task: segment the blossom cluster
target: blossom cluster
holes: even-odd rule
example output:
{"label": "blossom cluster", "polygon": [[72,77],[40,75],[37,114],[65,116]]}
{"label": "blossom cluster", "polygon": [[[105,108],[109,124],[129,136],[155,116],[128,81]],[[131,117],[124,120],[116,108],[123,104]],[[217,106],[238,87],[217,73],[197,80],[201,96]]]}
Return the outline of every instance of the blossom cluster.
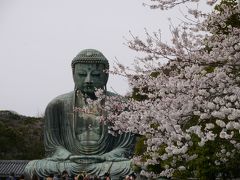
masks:
{"label": "blossom cluster", "polygon": [[[240,146],[240,52],[240,28],[227,23],[231,17],[235,15],[239,16],[240,9],[236,6],[232,7],[222,4],[222,11],[215,10],[202,21],[194,25],[186,23],[172,30],[172,44],[167,44],[162,42],[160,37],[156,33],[151,36],[147,32],[147,37],[146,41],[141,40],[135,36],[129,43],[129,48],[148,54],[136,63],[134,74],[122,65],[115,69],[115,73],[121,74],[127,77],[130,84],[134,91],[134,95],[140,97],[140,100],[133,96],[125,97],[105,97],[105,102],[104,107],[107,112],[107,116],[105,120],[111,124],[113,131],[122,131],[136,133],[145,137],[146,152],[140,155],[135,157],[135,164],[141,166],[143,175],[150,177],[165,176],[171,177],[177,171],[183,171],[188,168],[185,164],[198,158],[198,154],[193,150],[196,146],[200,148],[206,148],[209,142],[216,142],[221,145],[214,153],[214,163],[218,166],[225,163],[239,152]],[[159,163],[163,169],[159,173],[148,171],[149,165],[158,165]],[[184,1],[164,1],[155,1],[165,6],[170,2],[172,2],[172,6]],[[160,61],[168,59],[167,64]]]}
{"label": "blossom cluster", "polygon": [[[158,9],[165,10],[172,8],[180,4],[189,3],[187,2],[192,2],[196,3],[200,1],[201,0],[150,0],[151,2],[151,4],[149,6],[154,9]],[[206,0],[206,3],[210,5],[212,5],[216,3],[218,1],[216,0]],[[144,3],[144,5],[149,5],[146,3]]]}

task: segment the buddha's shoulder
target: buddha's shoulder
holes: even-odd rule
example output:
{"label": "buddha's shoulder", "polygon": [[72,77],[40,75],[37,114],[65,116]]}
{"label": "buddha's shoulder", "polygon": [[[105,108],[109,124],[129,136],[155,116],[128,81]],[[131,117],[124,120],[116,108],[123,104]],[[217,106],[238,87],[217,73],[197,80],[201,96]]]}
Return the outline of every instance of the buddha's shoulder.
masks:
{"label": "buddha's shoulder", "polygon": [[51,101],[50,101],[49,105],[50,104],[55,104],[62,103],[67,101],[71,101],[73,98],[74,91],[72,91],[58,96],[56,97]]}
{"label": "buddha's shoulder", "polygon": [[108,91],[106,93],[107,96],[119,96],[121,95]]}
{"label": "buddha's shoulder", "polygon": [[[56,97],[51,101],[50,102],[48,105],[52,105],[56,104],[65,103],[72,101],[74,96],[74,91],[72,91],[58,96]],[[107,96],[119,96],[121,95],[108,91],[106,92]]]}

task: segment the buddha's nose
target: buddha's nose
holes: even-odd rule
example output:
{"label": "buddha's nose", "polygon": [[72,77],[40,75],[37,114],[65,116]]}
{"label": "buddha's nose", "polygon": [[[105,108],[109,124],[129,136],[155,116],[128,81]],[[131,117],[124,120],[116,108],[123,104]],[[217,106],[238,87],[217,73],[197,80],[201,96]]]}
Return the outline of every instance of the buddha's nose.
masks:
{"label": "buddha's nose", "polygon": [[92,75],[88,74],[85,80],[85,83],[88,84],[92,84],[92,81],[91,76]]}

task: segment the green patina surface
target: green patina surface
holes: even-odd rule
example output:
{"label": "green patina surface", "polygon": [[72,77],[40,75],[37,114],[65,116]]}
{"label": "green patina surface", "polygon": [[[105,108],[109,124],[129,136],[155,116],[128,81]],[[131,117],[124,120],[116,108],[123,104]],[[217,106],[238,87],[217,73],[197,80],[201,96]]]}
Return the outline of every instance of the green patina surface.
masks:
{"label": "green patina surface", "polygon": [[[101,88],[108,96],[113,96],[114,94],[106,90],[106,86],[108,78],[108,73],[105,72],[109,67],[108,62],[104,55],[99,51],[91,49],[82,50],[72,61],[73,78],[75,86],[74,91],[61,95],[52,100],[48,105],[45,112],[45,122],[44,137],[45,149],[48,156],[44,159],[31,161],[26,167],[25,171],[30,177],[33,173],[37,173],[40,176],[47,176],[54,173],[60,173],[65,170],[72,174],[76,174],[82,171],[84,171],[89,174],[102,176],[107,172],[111,174],[112,179],[119,179],[120,176],[124,176],[132,172],[131,166],[131,157],[134,145],[135,138],[132,134],[128,133],[116,136],[109,135],[107,125],[99,123],[96,119],[101,113],[96,106],[91,106],[87,103],[86,98],[96,99],[94,92],[96,88]],[[78,111],[74,111],[77,107]]]}

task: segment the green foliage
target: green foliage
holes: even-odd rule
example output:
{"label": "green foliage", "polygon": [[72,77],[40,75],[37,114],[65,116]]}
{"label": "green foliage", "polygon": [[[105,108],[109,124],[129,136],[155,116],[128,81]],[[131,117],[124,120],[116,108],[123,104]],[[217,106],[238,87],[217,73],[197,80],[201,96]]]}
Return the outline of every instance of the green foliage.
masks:
{"label": "green foliage", "polygon": [[207,178],[211,179],[215,179],[218,173],[217,172],[215,168],[216,166],[214,162],[215,158],[216,158],[214,154],[216,152],[215,149],[215,142],[209,142],[209,140],[206,144],[206,146],[202,147],[198,146],[196,142],[195,143],[192,149],[190,150],[198,155],[198,158],[194,161],[190,163],[189,162],[190,169],[194,169],[195,173],[195,176],[200,178],[201,179],[207,179]]}
{"label": "green foliage", "polygon": [[157,72],[153,72],[149,75],[152,77],[156,77],[160,75],[160,73],[156,71]]}
{"label": "green foliage", "polygon": [[[203,146],[199,146],[200,138],[195,134],[191,134],[192,145],[189,146],[188,153],[190,155],[197,155],[197,158],[191,161],[185,161],[180,158],[176,159],[176,167],[183,166],[187,169],[185,170],[176,170],[174,173],[173,178],[182,179],[188,179],[189,177],[196,178],[203,180],[209,180],[218,178],[223,179],[235,178],[240,176],[239,168],[240,166],[240,153],[238,152],[233,156],[228,157],[229,160],[225,162],[223,161],[219,161],[219,157],[216,153],[220,153],[223,148],[226,152],[230,152],[235,149],[231,143],[230,144],[228,140],[220,138],[218,135],[215,140],[211,141],[207,141]],[[147,159],[151,159],[150,155],[146,151],[147,146],[143,143],[147,140],[143,135],[140,139],[139,137],[137,144],[136,143],[135,155],[142,155],[142,160],[144,163]],[[160,159],[158,159],[158,164],[152,165],[148,165],[145,170],[159,174],[163,170],[165,165],[170,166],[173,159],[173,156],[163,161]],[[193,116],[185,125],[185,130],[192,126],[196,125],[202,125],[202,129],[206,126],[204,121],[199,124],[199,116]],[[166,145],[163,144],[156,152],[160,155],[164,154],[165,152]],[[217,125],[211,130],[215,134],[219,134],[222,129]],[[235,132],[234,135],[234,139],[240,139],[239,133]],[[139,171],[143,167],[134,167]],[[215,122],[214,118],[211,122]],[[157,125],[153,124],[153,128]],[[216,165],[216,161],[220,162]]]}
{"label": "green foliage", "polygon": [[158,123],[154,123],[149,126],[155,130],[157,130],[159,126],[159,124]]}
{"label": "green foliage", "polygon": [[[228,26],[231,26],[236,28],[240,28],[240,13],[235,13],[237,14],[234,14],[228,18],[225,22],[226,25],[224,27],[219,24],[213,24],[218,27],[219,27],[219,32],[217,33],[229,34],[228,30],[227,29]],[[215,6],[215,10],[219,12],[220,13],[224,12],[225,11],[224,6],[225,5],[229,7],[234,10],[235,9],[237,8],[238,4],[236,0],[222,0],[219,4]]]}
{"label": "green foliage", "polygon": [[142,168],[133,164],[131,164],[131,167],[135,173],[140,173],[142,169],[140,169]]}
{"label": "green foliage", "polygon": [[[184,171],[179,171],[179,170],[175,172],[174,177],[181,178],[192,177],[196,177],[203,180],[214,179],[215,179],[220,176],[222,179],[239,177],[240,174],[238,170],[239,170],[239,155],[228,161],[219,165],[215,165],[215,161],[220,158],[216,156],[216,152],[218,152],[220,148],[220,144],[218,139],[215,143],[215,141],[209,141],[203,146],[202,147],[197,145],[196,143],[190,148],[190,152],[197,154],[198,156],[194,161],[190,161],[185,164],[186,170]],[[225,143],[221,142],[221,146]]]}
{"label": "green foliage", "polygon": [[[220,153],[223,148],[226,152],[230,152],[235,149],[231,143],[229,143],[229,140],[223,139],[218,136],[212,141],[207,141],[203,146],[199,146],[200,138],[195,134],[191,134],[192,145],[189,147],[188,154],[191,155],[197,154],[197,158],[191,161],[183,162],[179,161],[177,165],[186,167],[186,170],[178,170],[174,172],[174,177],[184,179],[188,177],[193,177],[198,178],[204,180],[213,179],[217,179],[215,178],[220,177],[223,179],[235,178],[240,176],[239,168],[240,162],[240,153],[238,152],[233,156],[228,157],[229,161],[223,162],[219,161],[219,157],[216,153]],[[219,134],[222,129],[219,126],[215,126],[214,129],[211,129],[215,134]],[[191,119],[192,122],[188,122],[188,126],[197,125],[196,122],[197,117]],[[239,141],[240,137],[239,133],[236,132],[234,138]],[[218,166],[215,162],[219,162]]]}
{"label": "green foliage", "polygon": [[224,12],[225,9],[224,9],[223,5],[225,5],[229,7],[231,7],[231,9],[233,9],[237,7],[238,6],[238,2],[235,0],[222,0],[221,2],[214,7],[214,9],[218,11],[219,12]]}
{"label": "green foliage", "polygon": [[216,67],[212,66],[208,66],[203,69],[208,73],[210,73],[214,72],[214,71]]}
{"label": "green foliage", "polygon": [[162,173],[160,172],[164,170],[161,165],[162,164],[156,164],[154,165],[149,165],[147,166],[147,170],[153,172],[157,174]]}
{"label": "green foliage", "polygon": [[193,115],[192,117],[183,124],[183,129],[185,130],[193,126],[198,124],[199,118],[199,116]]}
{"label": "green foliage", "polygon": [[[147,99],[148,97],[149,96],[140,94],[139,89],[140,88],[133,88],[132,97],[133,99],[139,101],[143,101]],[[147,91],[147,88],[143,89],[146,91]]]}
{"label": "green foliage", "polygon": [[[240,176],[239,168],[240,160],[240,154],[238,151],[234,157],[228,157],[229,161],[223,162],[219,161],[219,156],[216,154],[221,152],[221,149],[225,149],[227,153],[228,152],[232,152],[233,149],[235,149],[232,144],[228,140],[220,138],[219,135],[222,130],[223,129],[215,124],[215,127],[211,130],[213,133],[218,135],[214,140],[205,142],[204,146],[199,146],[200,138],[195,134],[191,134],[192,145],[189,147],[188,152],[189,155],[197,155],[197,158],[195,160],[184,162],[179,161],[177,165],[186,167],[186,170],[178,170],[174,172],[174,177],[184,179],[188,177],[195,177],[203,180],[214,179],[220,177],[224,179],[229,178],[234,178]],[[206,121],[199,122],[199,116],[194,116],[187,121],[184,125],[183,129],[185,130],[191,127],[196,125],[200,125],[205,128]],[[238,141],[240,140],[240,136],[237,130],[235,130],[234,139]],[[212,118],[209,122],[215,123],[216,119]],[[220,164],[216,165],[216,163],[217,162]],[[229,120],[224,120],[227,121]]]}
{"label": "green foliage", "polygon": [[[240,13],[236,13],[232,15],[224,22],[220,22],[222,23],[217,22],[208,25],[210,29],[212,27],[217,27],[217,31],[214,33],[218,34],[222,34],[227,35],[229,34],[229,30],[228,28],[229,26],[237,28],[240,28]],[[236,10],[237,6],[238,8],[238,4],[237,0],[222,0],[219,4],[214,7],[215,11],[221,14],[225,11],[225,6],[227,6],[231,8],[232,10]],[[212,47],[208,45],[208,42],[206,42],[206,46],[205,46],[204,50],[210,53],[212,51]],[[210,74],[213,69],[212,68],[216,66],[216,67],[220,65],[221,66],[223,65],[221,64],[216,64],[216,65],[211,68],[212,67],[206,67],[207,69],[208,74],[209,72]]]}
{"label": "green foliage", "polygon": [[144,153],[145,151],[146,153],[147,147],[145,143],[144,142],[148,139],[144,136],[140,136],[142,137],[138,137],[136,141],[134,152],[135,155],[140,156],[138,155],[143,155]]}
{"label": "green foliage", "polygon": [[1,146],[0,151],[0,159],[4,159],[9,160],[13,159],[26,160],[38,159],[43,158],[44,154],[43,137],[42,124],[43,120],[40,118],[27,117],[18,115],[7,111],[0,111],[0,142]]}

